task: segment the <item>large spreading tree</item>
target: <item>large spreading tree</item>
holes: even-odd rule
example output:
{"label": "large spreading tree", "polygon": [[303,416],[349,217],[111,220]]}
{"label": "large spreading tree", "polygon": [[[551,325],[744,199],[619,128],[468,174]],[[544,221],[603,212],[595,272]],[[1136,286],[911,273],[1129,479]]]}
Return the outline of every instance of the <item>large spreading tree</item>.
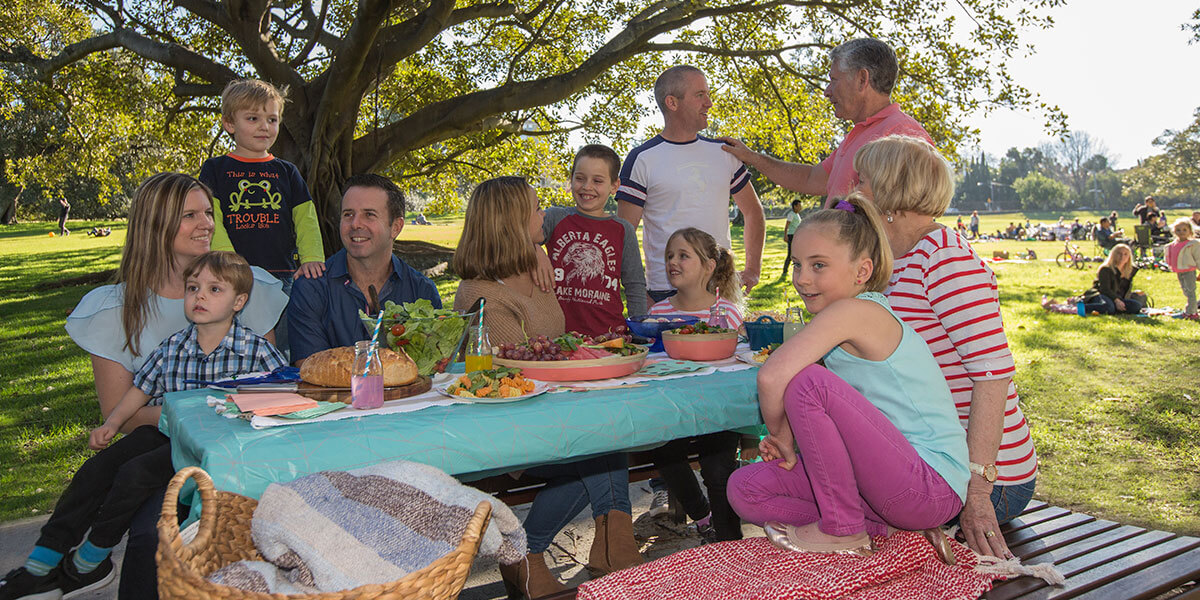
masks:
{"label": "large spreading tree", "polygon": [[[756,147],[791,160],[813,160],[824,154],[844,128],[820,97],[826,79],[828,49],[849,38],[868,35],[886,40],[899,51],[903,73],[895,97],[926,126],[948,155],[955,156],[957,142],[971,133],[961,120],[969,113],[1003,106],[1040,110],[1054,127],[1061,127],[1061,113],[1006,76],[1006,59],[1029,50],[1019,39],[1022,31],[1051,25],[1044,12],[1061,0],[742,0],[724,1],[612,0],[348,1],[162,0],[16,0],[0,19],[0,60],[21,83],[58,88],[101,56],[119,56],[171,91],[151,120],[215,111],[217,95],[230,80],[251,75],[290,89],[275,154],[300,166],[328,228],[346,177],[369,170],[408,180],[408,186],[444,198],[485,176],[516,172],[560,181],[571,131],[624,148],[647,134],[638,127],[654,111],[647,92],[664,65],[688,60],[708,70],[720,104],[713,111],[714,132],[745,137]],[[48,27],[43,8],[72,12],[75,35],[39,36],[27,33]],[[196,163],[176,167],[195,172]]]}

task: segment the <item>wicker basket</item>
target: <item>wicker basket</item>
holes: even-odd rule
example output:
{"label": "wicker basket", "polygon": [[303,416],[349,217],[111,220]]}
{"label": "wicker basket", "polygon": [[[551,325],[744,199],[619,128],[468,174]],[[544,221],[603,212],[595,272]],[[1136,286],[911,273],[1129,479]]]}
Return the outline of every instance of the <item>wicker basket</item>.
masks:
{"label": "wicker basket", "polygon": [[[242,560],[263,560],[252,542],[250,524],[257,501],[234,493],[216,491],[208,474],[198,467],[185,467],[173,477],[167,489],[158,528],[157,570],[159,595],[162,600],[238,599],[257,600],[292,600],[417,599],[440,600],[457,598],[466,580],[490,518],[491,504],[483,501],[477,507],[457,548],[424,568],[392,583],[366,585],[344,591],[293,595],[255,593],[212,583],[204,579],[207,575],[231,563]],[[185,481],[193,477],[198,485],[203,505],[198,534],[190,544],[184,545],[181,540],[176,509],[178,494]]]}

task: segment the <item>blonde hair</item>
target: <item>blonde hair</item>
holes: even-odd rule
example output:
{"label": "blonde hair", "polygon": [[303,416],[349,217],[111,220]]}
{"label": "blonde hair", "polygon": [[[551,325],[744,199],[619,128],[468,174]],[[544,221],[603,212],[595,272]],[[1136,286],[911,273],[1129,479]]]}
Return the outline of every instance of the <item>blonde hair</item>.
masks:
{"label": "blonde hair", "polygon": [[1176,220],[1172,227],[1173,233],[1178,240],[1190,239],[1195,236],[1195,231],[1191,219],[1188,217],[1183,217]]}
{"label": "blonde hair", "polygon": [[880,211],[905,211],[936,217],[942,216],[950,204],[954,191],[953,176],[949,165],[937,150],[926,141],[909,136],[893,135],[872,141],[858,150],[854,158],[854,168],[870,185],[874,202]]}
{"label": "blonde hair", "polygon": [[850,247],[852,258],[868,257],[871,261],[873,268],[871,275],[864,285],[867,291],[883,293],[887,287],[892,271],[893,256],[887,240],[879,210],[860,192],[855,191],[835,204],[841,208],[823,209],[811,214],[801,223],[800,228],[825,225],[833,229],[838,239]]}
{"label": "blonde hair", "polygon": [[528,230],[530,212],[537,210],[537,200],[531,198],[533,189],[523,177],[505,176],[484,181],[477,186],[469,199],[463,229],[451,263],[453,269],[463,280],[472,279],[498,280],[522,273],[533,271],[536,267],[536,251]]}
{"label": "blonde hair", "polygon": [[248,299],[253,287],[253,274],[247,261],[237,253],[226,251],[211,251],[198,257],[189,264],[182,274],[185,281],[206,268],[219,280],[228,283],[236,295],[246,294]]}
{"label": "blonde hair", "polygon": [[719,245],[713,236],[698,228],[688,227],[676,231],[668,238],[667,245],[668,249],[675,238],[680,237],[691,246],[701,260],[714,260],[715,268],[706,285],[706,290],[710,293],[715,293],[719,287],[721,297],[729,301],[740,308],[743,300],[741,288],[741,282],[731,251]]}
{"label": "blonde hair", "polygon": [[137,189],[130,205],[127,234],[116,281],[125,285],[122,313],[122,324],[125,336],[124,348],[136,356],[141,356],[138,339],[153,309],[150,302],[151,294],[169,281],[174,265],[174,240],[179,229],[187,197],[193,190],[202,190],[211,204],[213,195],[206,186],[191,176],[178,173],[160,173],[147,179]]}
{"label": "blonde hair", "polygon": [[280,114],[282,115],[288,89],[287,85],[280,88],[264,81],[253,79],[232,80],[226,85],[221,94],[221,107],[223,120],[232,123],[238,110],[251,109],[263,107],[270,101],[275,101]]}
{"label": "blonde hair", "polygon": [[[1128,277],[1132,272],[1132,264],[1133,254],[1130,246],[1122,243],[1114,246],[1102,264],[1100,268],[1108,267],[1119,271],[1122,277]],[[1115,265],[1115,258],[1120,254],[1128,257],[1123,266],[1119,268]]]}

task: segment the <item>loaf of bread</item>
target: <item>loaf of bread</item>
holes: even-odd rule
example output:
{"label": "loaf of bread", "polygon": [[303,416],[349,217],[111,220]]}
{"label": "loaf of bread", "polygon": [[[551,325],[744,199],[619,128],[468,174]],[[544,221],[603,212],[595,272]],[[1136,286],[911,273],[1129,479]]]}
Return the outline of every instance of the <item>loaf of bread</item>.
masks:
{"label": "loaf of bread", "polygon": [[[351,377],[356,350],[352,347],[338,347],[322,351],[311,355],[303,361],[300,370],[301,379],[305,382],[322,386],[347,388],[351,386]],[[384,383],[385,387],[405,385],[416,381],[418,377],[418,370],[414,361],[404,352],[381,348],[379,354],[383,367]]]}

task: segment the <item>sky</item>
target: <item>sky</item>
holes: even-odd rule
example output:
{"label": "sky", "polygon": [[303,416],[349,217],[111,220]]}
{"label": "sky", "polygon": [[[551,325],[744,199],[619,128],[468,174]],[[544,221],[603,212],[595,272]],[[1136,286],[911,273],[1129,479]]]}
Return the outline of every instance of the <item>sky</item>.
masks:
{"label": "sky", "polygon": [[[1190,34],[1180,29],[1199,5],[1193,1],[1167,0],[1068,0],[1068,4],[1048,11],[1055,21],[1053,29],[1028,31],[1021,38],[1035,45],[1036,55],[1011,59],[1008,73],[1017,82],[1040,95],[1047,104],[1057,105],[1066,113],[1070,130],[1084,130],[1105,144],[1116,168],[1135,167],[1137,160],[1161,152],[1151,142],[1166,129],[1182,129],[1192,121],[1195,108],[1200,107],[1200,43],[1189,45]],[[997,158],[1011,147],[1028,147],[1055,140],[1046,134],[1042,119],[1037,112],[997,111],[970,117],[966,123],[980,130],[979,147]]]}

